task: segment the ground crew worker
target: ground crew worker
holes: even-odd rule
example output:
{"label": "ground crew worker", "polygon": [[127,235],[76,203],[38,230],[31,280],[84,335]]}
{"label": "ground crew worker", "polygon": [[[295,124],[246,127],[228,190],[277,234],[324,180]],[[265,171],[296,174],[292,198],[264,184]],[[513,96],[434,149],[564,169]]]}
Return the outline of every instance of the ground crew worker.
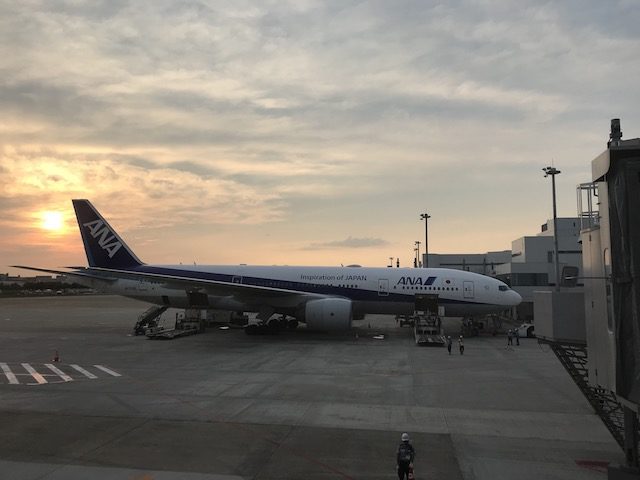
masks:
{"label": "ground crew worker", "polygon": [[459,350],[461,355],[465,354],[464,353],[464,348],[463,337],[464,336],[460,335],[458,340],[459,346]]}
{"label": "ground crew worker", "polygon": [[409,436],[407,433],[403,433],[401,437],[401,441],[397,451],[397,471],[399,480],[409,479],[409,474],[413,467],[413,463],[415,456],[415,451],[409,440]]}
{"label": "ground crew worker", "polygon": [[520,344],[520,337],[518,329],[515,329],[514,332],[515,337],[516,341],[516,345],[519,346]]}
{"label": "ground crew worker", "polygon": [[511,329],[509,329],[507,334],[508,340],[507,346],[512,345],[513,345],[513,333]]}
{"label": "ground crew worker", "polygon": [[452,341],[451,336],[448,336],[447,339],[447,348],[449,355],[451,355],[452,345]]}

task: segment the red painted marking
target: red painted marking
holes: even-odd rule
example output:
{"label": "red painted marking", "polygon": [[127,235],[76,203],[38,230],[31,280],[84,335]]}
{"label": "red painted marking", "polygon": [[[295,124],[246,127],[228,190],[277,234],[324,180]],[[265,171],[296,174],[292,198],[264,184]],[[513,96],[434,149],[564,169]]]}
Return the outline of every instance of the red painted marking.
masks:
{"label": "red painted marking", "polygon": [[606,461],[590,460],[575,460],[575,463],[579,466],[591,470],[603,473],[607,473],[607,469],[610,462]]}

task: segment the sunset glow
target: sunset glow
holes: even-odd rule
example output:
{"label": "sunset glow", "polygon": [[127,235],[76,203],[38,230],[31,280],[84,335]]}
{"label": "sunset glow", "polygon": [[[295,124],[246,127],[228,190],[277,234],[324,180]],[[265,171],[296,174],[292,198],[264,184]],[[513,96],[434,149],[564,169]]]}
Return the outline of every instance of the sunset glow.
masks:
{"label": "sunset glow", "polygon": [[59,212],[55,211],[47,211],[42,213],[42,223],[41,225],[43,229],[58,233],[62,231],[64,227],[63,215]]}
{"label": "sunset glow", "polygon": [[640,135],[639,49],[638,10],[632,1],[615,2],[615,8],[595,0],[580,1],[579,16],[572,2],[518,2],[517,8],[505,8],[505,2],[360,2],[257,2],[161,2],[142,0],[134,2],[1,2],[0,11],[2,38],[0,106],[0,271],[20,274],[9,265],[22,264],[49,267],[84,264],[86,259],[71,200],[88,198],[139,255],[151,263],[338,265],[386,266],[391,256],[405,266],[413,264],[415,241],[426,243],[422,213],[427,212],[430,253],[479,253],[509,249],[514,238],[536,234],[552,213],[550,184],[540,170],[553,160],[562,173],[557,179],[558,216],[576,216],[575,186],[591,179],[590,161],[605,148],[611,118],[620,117],[625,139]]}

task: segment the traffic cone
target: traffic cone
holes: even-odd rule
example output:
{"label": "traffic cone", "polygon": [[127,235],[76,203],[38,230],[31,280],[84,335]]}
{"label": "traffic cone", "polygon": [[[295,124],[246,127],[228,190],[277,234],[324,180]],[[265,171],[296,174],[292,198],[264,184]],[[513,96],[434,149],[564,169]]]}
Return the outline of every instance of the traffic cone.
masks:
{"label": "traffic cone", "polygon": [[55,350],[54,353],[53,362],[59,362],[60,360],[60,358],[58,350]]}
{"label": "traffic cone", "polygon": [[408,476],[408,480],[415,480],[414,472],[413,470],[413,466],[410,466],[409,469]]}

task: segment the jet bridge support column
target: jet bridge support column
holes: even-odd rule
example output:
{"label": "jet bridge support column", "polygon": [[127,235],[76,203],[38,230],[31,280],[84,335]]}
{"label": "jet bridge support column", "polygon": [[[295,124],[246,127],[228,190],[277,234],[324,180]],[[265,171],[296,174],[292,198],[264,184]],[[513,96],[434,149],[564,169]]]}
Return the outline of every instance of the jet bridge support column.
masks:
{"label": "jet bridge support column", "polygon": [[639,461],[638,446],[639,442],[638,421],[638,416],[636,411],[624,405],[624,447],[627,465],[633,468],[637,471],[639,467]]}

